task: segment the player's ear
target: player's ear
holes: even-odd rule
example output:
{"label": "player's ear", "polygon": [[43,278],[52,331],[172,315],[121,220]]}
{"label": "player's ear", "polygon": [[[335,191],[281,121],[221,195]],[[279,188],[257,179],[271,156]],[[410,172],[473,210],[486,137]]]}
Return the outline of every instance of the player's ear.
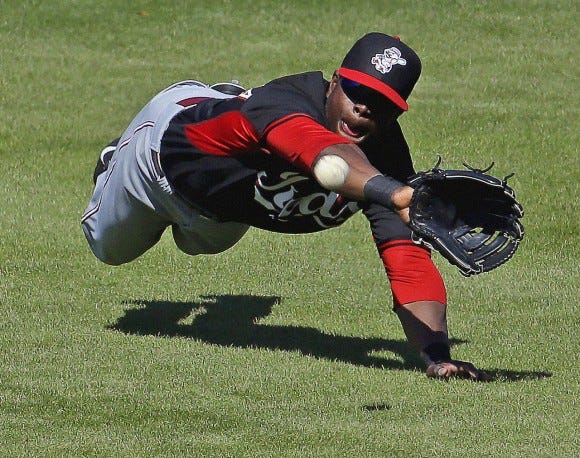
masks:
{"label": "player's ear", "polygon": [[339,82],[339,76],[337,71],[335,70],[334,72],[326,95],[328,96],[334,89],[338,84]]}
{"label": "player's ear", "polygon": [[331,83],[338,84],[339,80],[339,77],[338,70],[334,70],[332,78]]}

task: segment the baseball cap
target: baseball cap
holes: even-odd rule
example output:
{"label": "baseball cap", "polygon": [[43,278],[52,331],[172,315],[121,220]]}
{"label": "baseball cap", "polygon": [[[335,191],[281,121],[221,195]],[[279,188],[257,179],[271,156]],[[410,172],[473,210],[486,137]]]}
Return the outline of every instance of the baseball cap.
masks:
{"label": "baseball cap", "polygon": [[390,100],[403,110],[408,110],[408,105],[406,101],[419,77],[421,72],[421,62],[417,54],[397,37],[376,32],[372,32],[365,35],[356,42],[345,57],[338,71],[340,76],[375,90]]}

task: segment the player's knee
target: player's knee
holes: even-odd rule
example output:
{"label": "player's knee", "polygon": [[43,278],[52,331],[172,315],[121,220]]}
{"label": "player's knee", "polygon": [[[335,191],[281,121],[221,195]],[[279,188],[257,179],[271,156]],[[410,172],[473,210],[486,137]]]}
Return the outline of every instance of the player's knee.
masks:
{"label": "player's knee", "polygon": [[94,255],[101,261],[109,265],[116,266],[126,263],[132,260],[132,259],[122,255],[117,251],[109,249],[106,244],[102,243],[89,244],[89,245]]}
{"label": "player's knee", "polygon": [[173,237],[177,247],[183,252],[189,255],[210,254],[217,254],[225,251],[234,246],[243,236],[248,231],[248,226],[240,224],[228,223],[220,225],[214,223],[213,231],[198,231],[193,233],[184,231],[176,225],[172,226]]}
{"label": "player's knee", "polygon": [[117,244],[113,244],[107,237],[97,236],[92,232],[83,224],[83,229],[89,246],[94,255],[101,261],[109,265],[117,266],[131,261],[135,257],[129,257],[121,250],[119,250]]}
{"label": "player's knee", "polygon": [[186,254],[193,256],[203,254],[217,254],[225,251],[236,243],[226,244],[228,245],[212,243],[212,241],[207,240],[193,239],[183,236],[174,236],[174,240],[177,247]]}
{"label": "player's knee", "polygon": [[113,266],[118,266],[127,263],[133,259],[123,258],[113,254],[108,253],[104,250],[93,250],[93,252],[98,259],[104,263]]}

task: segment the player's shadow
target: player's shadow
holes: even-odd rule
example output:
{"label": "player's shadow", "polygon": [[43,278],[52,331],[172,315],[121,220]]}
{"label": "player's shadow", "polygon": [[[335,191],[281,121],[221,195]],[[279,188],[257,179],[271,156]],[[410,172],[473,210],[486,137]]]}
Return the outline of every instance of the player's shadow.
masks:
{"label": "player's shadow", "polygon": [[[260,324],[259,320],[269,315],[273,306],[280,302],[280,298],[275,296],[222,295],[203,297],[201,302],[137,301],[126,301],[127,308],[124,315],[107,328],[130,334],[194,338],[210,344],[246,348],[261,348],[288,351],[297,351],[305,355],[369,367],[403,370],[415,370],[423,368],[422,363],[405,341],[380,338],[366,338],[329,334],[311,327]],[[492,375],[509,381],[550,376],[550,374],[542,373],[493,370]],[[452,345],[466,342],[454,339]]]}

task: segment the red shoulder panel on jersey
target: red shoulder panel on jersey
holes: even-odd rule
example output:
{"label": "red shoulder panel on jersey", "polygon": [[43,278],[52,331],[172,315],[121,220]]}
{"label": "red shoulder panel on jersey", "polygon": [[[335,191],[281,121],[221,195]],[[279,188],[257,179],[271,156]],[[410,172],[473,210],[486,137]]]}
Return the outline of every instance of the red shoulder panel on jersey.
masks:
{"label": "red shoulder panel on jersey", "polygon": [[432,261],[430,251],[426,248],[415,244],[409,240],[395,240],[382,244],[377,247],[390,281],[395,307],[405,304],[418,301],[435,301],[446,304],[447,300],[445,285],[439,271]]}
{"label": "red shoulder panel on jersey", "polygon": [[231,111],[222,114],[214,118],[194,124],[190,124],[185,127],[185,135],[193,145],[200,150],[213,155],[232,156],[259,150],[259,136],[253,125],[244,115],[237,111]]}
{"label": "red shoulder panel on jersey", "polygon": [[313,163],[320,152],[328,146],[339,144],[351,143],[349,140],[335,133],[331,132],[313,119],[303,114],[297,114],[284,117],[269,126],[265,133],[265,137],[266,141],[265,146],[269,151],[286,159],[303,170],[310,171]]}

